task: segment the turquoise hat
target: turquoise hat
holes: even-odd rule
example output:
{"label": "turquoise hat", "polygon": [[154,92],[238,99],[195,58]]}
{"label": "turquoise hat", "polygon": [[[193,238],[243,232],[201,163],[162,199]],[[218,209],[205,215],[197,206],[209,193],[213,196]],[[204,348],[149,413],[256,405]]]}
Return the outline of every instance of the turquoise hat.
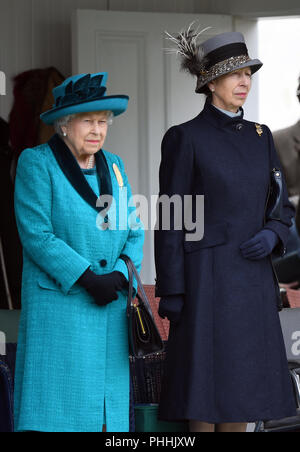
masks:
{"label": "turquoise hat", "polygon": [[52,125],[55,121],[61,117],[73,114],[88,112],[103,111],[112,111],[115,117],[126,111],[128,105],[129,97],[125,95],[120,95],[106,96],[106,84],[108,76],[106,72],[91,74],[80,74],[68,78],[60,85],[53,89],[53,93],[55,102],[51,110],[49,110],[40,115],[41,120],[48,125]]}

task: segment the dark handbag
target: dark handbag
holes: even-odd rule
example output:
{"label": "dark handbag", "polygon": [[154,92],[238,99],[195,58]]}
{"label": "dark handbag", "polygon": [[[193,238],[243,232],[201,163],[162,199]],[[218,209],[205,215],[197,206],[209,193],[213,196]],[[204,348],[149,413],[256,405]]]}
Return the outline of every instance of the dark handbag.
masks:
{"label": "dark handbag", "polygon": [[13,420],[13,379],[9,367],[2,361],[0,361],[0,432],[10,433],[14,431]]}
{"label": "dark handbag", "polygon": [[[129,340],[130,355],[138,359],[143,358],[156,353],[160,353],[164,351],[164,345],[156,325],[149,302],[148,300],[138,273],[133,263],[129,257],[125,255],[121,255],[120,258],[123,259],[127,266],[129,277],[129,287],[127,309]],[[134,302],[133,295],[133,276],[137,280],[139,291],[136,296],[138,300],[138,304]]]}
{"label": "dark handbag", "polygon": [[[288,284],[300,280],[300,237],[294,219],[291,227],[290,232],[286,247],[286,252],[284,256],[277,256],[273,258],[273,262],[275,270],[281,283]],[[1,324],[0,329],[1,331]]]}
{"label": "dark handbag", "polygon": [[282,217],[283,199],[283,186],[282,175],[281,170],[277,168],[272,168],[270,176],[270,182],[268,195],[266,207],[266,221],[271,220],[276,220],[280,221]]}
{"label": "dark handbag", "polygon": [[[282,175],[281,170],[277,168],[273,168],[270,174],[270,178],[269,189],[265,209],[265,223],[270,220],[275,220],[280,221],[282,217],[283,201],[283,186]],[[282,311],[284,304],[283,293],[281,292],[280,285],[276,271],[274,267],[273,261],[271,255],[270,257],[271,264],[274,277],[274,281],[276,285],[277,306],[278,312]]]}

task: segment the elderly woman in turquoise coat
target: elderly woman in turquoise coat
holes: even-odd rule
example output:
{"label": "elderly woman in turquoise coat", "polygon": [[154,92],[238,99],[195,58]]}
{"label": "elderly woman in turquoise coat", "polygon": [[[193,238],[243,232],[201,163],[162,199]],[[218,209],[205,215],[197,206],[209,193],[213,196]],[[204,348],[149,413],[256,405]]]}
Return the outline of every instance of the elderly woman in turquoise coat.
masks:
{"label": "elderly woman in turquoise coat", "polygon": [[57,133],[45,144],[23,151],[18,162],[15,195],[15,206],[18,228],[23,247],[22,311],[19,332],[15,382],[15,431],[68,432],[101,432],[105,423],[109,432],[129,432],[129,408],[130,386],[128,341],[126,310],[128,271],[121,255],[128,255],[140,272],[143,252],[144,233],[143,226],[130,203],[131,191],[121,157],[102,149],[111,119],[126,111],[129,97],[121,95],[106,96],[107,73],[74,75],[54,90],[55,106],[40,117],[47,124],[54,124]]}

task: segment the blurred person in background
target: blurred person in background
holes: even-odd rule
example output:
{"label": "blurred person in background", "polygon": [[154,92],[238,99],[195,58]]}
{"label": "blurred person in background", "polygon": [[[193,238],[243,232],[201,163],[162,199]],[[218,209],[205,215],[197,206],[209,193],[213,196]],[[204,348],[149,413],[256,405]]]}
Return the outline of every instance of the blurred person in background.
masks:
{"label": "blurred person in background", "polygon": [[[280,159],[285,177],[290,200],[296,208],[296,223],[298,234],[300,234],[300,159],[300,118],[297,123],[289,127],[273,132],[274,143]],[[300,103],[300,78],[299,76],[297,92],[297,97]]]}

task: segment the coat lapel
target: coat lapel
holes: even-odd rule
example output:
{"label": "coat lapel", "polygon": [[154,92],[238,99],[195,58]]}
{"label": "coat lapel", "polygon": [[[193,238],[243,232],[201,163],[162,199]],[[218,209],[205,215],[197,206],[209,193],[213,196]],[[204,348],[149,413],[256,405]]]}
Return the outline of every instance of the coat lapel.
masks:
{"label": "coat lapel", "polygon": [[[97,200],[98,198],[86,180],[77,161],[68,147],[60,137],[56,133],[49,141],[48,143],[56,159],[56,160],[62,171],[73,187],[88,204],[98,212],[101,212],[105,207],[97,207]],[[110,173],[106,159],[102,150],[95,153],[97,173],[100,181],[101,195],[108,195],[112,196],[112,185]]]}

